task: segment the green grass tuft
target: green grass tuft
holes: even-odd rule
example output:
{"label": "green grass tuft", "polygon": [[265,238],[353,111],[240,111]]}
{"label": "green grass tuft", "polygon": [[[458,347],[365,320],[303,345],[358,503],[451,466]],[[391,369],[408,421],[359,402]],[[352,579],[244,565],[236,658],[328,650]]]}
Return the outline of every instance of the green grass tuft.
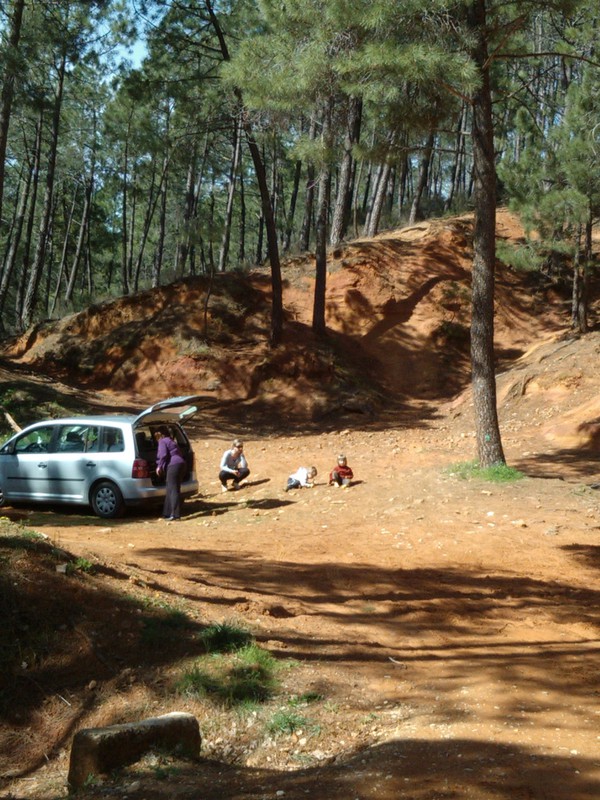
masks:
{"label": "green grass tuft", "polygon": [[252,635],[247,631],[234,625],[226,623],[215,623],[204,630],[199,637],[208,653],[220,652],[222,653],[235,651],[248,646],[252,640]]}
{"label": "green grass tuft", "polygon": [[253,643],[232,653],[215,654],[205,657],[184,674],[175,687],[179,693],[186,696],[207,697],[228,708],[245,708],[257,703],[264,703],[272,697],[277,685],[275,674],[278,668],[278,663],[271,654]]}
{"label": "green grass tuft", "polygon": [[465,462],[453,465],[444,470],[451,476],[464,480],[478,479],[490,482],[497,483],[513,482],[525,478],[525,474],[514,468],[502,463],[486,467],[480,467],[477,462]]}
{"label": "green grass tuft", "polygon": [[267,725],[267,730],[272,734],[291,734],[301,729],[306,728],[309,723],[304,716],[293,710],[286,709],[282,709],[274,713]]}

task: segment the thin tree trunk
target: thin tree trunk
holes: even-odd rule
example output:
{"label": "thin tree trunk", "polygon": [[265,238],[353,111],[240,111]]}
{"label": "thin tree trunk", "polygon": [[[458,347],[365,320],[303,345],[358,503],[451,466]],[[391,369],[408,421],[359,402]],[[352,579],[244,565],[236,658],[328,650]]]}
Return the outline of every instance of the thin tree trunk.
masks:
{"label": "thin tree trunk", "polygon": [[36,305],[38,288],[44,266],[51,221],[56,163],[60,122],[65,74],[66,70],[66,53],[63,49],[57,75],[58,79],[52,119],[50,149],[47,169],[45,194],[39,231],[39,236],[31,272],[24,297],[22,314],[20,322],[23,329],[27,329],[31,325]]}
{"label": "thin tree trunk", "polygon": [[91,201],[93,192],[94,180],[94,154],[92,154],[91,172],[86,184],[81,224],[71,271],[65,297],[66,302],[70,302],[72,297],[76,278],[84,249],[84,244],[86,240],[86,234],[89,224],[91,209]]}
{"label": "thin tree trunk", "polygon": [[286,252],[290,250],[293,230],[294,220],[302,169],[302,162],[298,159],[295,163],[293,185],[290,201],[290,210],[288,216],[283,251]]}
{"label": "thin tree trunk", "polygon": [[185,201],[183,215],[183,231],[177,246],[175,273],[179,278],[185,274],[185,265],[188,257],[190,244],[190,231],[191,221],[193,217],[194,203],[194,196],[195,174],[197,158],[197,142],[194,141],[188,167],[186,184]]}
{"label": "thin tree trunk", "polygon": [[158,201],[161,195],[161,189],[166,176],[164,162],[158,189],[156,186],[156,170],[153,169],[150,187],[148,191],[148,200],[144,217],[144,222],[143,226],[132,278],[132,283],[133,291],[137,292],[139,288],[139,283],[143,259],[151,227],[152,222]]}
{"label": "thin tree trunk", "polygon": [[[275,221],[267,184],[265,167],[247,115],[243,105],[243,100],[241,92],[236,92],[240,106],[242,125],[253,161],[261,198],[261,203],[267,234],[271,275],[272,304],[271,317],[271,345],[279,344],[283,328],[283,291],[281,275],[281,268]],[[213,9],[211,0],[205,0],[205,4],[219,42],[222,56],[225,61],[229,61],[230,57],[225,38]]]}
{"label": "thin tree trunk", "polygon": [[246,208],[245,187],[243,169],[240,169],[240,203],[239,226],[239,241],[238,264],[243,265],[245,261],[246,231]]}
{"label": "thin tree trunk", "polygon": [[[304,212],[299,242],[299,247],[302,252],[308,251],[310,247],[310,242],[313,213],[315,189],[315,172],[314,165],[309,163],[307,168],[306,185]],[[316,136],[316,120],[312,118],[308,135],[312,142]]]}
{"label": "thin tree trunk", "polygon": [[350,211],[352,203],[352,180],[354,169],[354,160],[352,152],[353,148],[359,141],[362,112],[362,103],[360,99],[353,97],[349,102],[347,123],[342,160],[340,165],[336,199],[332,219],[330,237],[330,243],[334,246],[339,244],[345,236],[350,217]]}
{"label": "thin tree trunk", "polygon": [[3,59],[2,89],[0,95],[0,232],[2,232],[3,222],[3,196],[6,160],[6,154],[11,113],[14,94],[14,86],[17,69],[17,61],[16,56],[20,38],[24,5],[24,0],[14,0],[12,15],[10,21],[10,30],[8,38],[8,57]]}
{"label": "thin tree trunk", "polygon": [[419,213],[422,196],[428,181],[431,158],[434,140],[434,133],[432,130],[428,136],[423,153],[420,165],[419,176],[417,186],[414,195],[408,222],[409,225],[414,225],[417,219]]}
{"label": "thin tree trunk", "polygon": [[591,223],[586,225],[586,232],[584,245],[583,264],[581,257],[581,248],[582,230],[580,225],[578,228],[575,252],[573,262],[572,301],[571,318],[571,326],[578,334],[584,334],[588,331],[587,314],[587,292],[588,288],[587,271],[587,259],[588,255],[587,248],[587,228],[591,228]]}
{"label": "thin tree trunk", "polygon": [[169,155],[166,151],[163,161],[163,168],[161,176],[161,184],[159,190],[160,200],[159,235],[156,248],[153,267],[152,286],[154,289],[160,285],[163,260],[164,260],[164,248],[166,229],[167,203],[168,187],[168,177]]}
{"label": "thin tree trunk", "polygon": [[21,323],[26,282],[29,272],[31,252],[33,241],[33,231],[35,222],[37,201],[39,186],[39,178],[41,165],[44,112],[42,107],[36,129],[36,138],[32,171],[32,187],[23,252],[22,262],[15,299],[15,316],[20,329]]}
{"label": "thin tree trunk", "polygon": [[232,155],[228,185],[228,194],[226,208],[225,220],[219,257],[218,268],[219,273],[225,271],[228,259],[231,237],[231,232],[236,180],[239,165],[241,134],[241,124],[236,119],[233,129],[234,138],[232,150]]}
{"label": "thin tree trunk", "polygon": [[129,294],[128,245],[129,241],[128,220],[128,191],[129,169],[129,142],[130,138],[133,109],[130,109],[124,146],[122,174],[122,182],[121,231],[121,272],[122,292],[125,296]]}
{"label": "thin tree trunk", "polygon": [[66,271],[67,255],[71,229],[74,219],[78,195],[79,185],[77,185],[73,192],[71,207],[66,224],[63,240],[63,244],[53,300],[50,311],[52,316],[55,310],[60,289]]}
{"label": "thin tree trunk", "polygon": [[33,177],[33,166],[30,166],[26,173],[20,192],[18,205],[13,225],[8,250],[4,262],[0,284],[0,332],[6,332],[5,318],[4,309],[8,290],[14,270],[18,248],[21,240],[23,228]]}
{"label": "thin tree trunk", "polygon": [[313,333],[323,336],[326,332],[325,310],[326,306],[327,245],[327,227],[330,205],[331,183],[331,169],[325,158],[330,153],[332,134],[332,100],[330,100],[324,110],[322,124],[322,130],[323,150],[319,176],[318,212],[316,226],[316,245],[315,250],[316,266],[312,326]]}
{"label": "thin tree trunk", "polygon": [[458,193],[460,174],[460,165],[462,161],[464,148],[464,135],[463,128],[465,121],[465,107],[463,103],[458,120],[456,136],[456,141],[450,179],[450,190],[444,206],[446,211],[452,207],[453,200]]}

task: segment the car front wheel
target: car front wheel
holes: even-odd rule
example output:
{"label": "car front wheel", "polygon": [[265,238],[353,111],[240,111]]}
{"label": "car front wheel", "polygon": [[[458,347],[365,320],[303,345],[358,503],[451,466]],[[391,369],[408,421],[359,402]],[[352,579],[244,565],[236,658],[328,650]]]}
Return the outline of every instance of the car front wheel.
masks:
{"label": "car front wheel", "polygon": [[2,507],[4,506],[6,502],[4,492],[2,487],[0,484],[0,507]]}
{"label": "car front wheel", "polygon": [[113,483],[109,481],[101,481],[92,488],[90,500],[92,507],[97,516],[104,518],[114,518],[122,515],[125,507],[122,494],[118,487]]}

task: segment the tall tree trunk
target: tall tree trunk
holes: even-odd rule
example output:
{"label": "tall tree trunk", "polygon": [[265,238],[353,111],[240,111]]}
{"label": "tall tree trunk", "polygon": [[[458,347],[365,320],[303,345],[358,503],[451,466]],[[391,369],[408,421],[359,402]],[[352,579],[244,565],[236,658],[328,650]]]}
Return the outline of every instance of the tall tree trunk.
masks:
{"label": "tall tree trunk", "polygon": [[295,163],[293,185],[290,201],[290,208],[287,221],[283,250],[286,252],[290,249],[296,208],[302,169],[302,162],[298,159]]}
{"label": "tall tree trunk", "polygon": [[352,183],[354,160],[352,153],[353,147],[359,142],[362,111],[362,101],[358,98],[352,97],[349,101],[347,122],[342,159],[340,165],[336,199],[332,219],[330,237],[330,243],[334,246],[339,244],[345,235],[349,221],[352,198]]}
{"label": "tall tree trunk", "polygon": [[76,279],[83,254],[90,217],[92,202],[91,204],[94,184],[94,160],[95,156],[92,151],[92,156],[91,171],[86,183],[81,223],[72,267],[65,295],[65,301],[70,302],[72,298]]}
{"label": "tall tree trunk", "polygon": [[[156,170],[153,168],[151,181],[148,193],[148,200],[144,217],[144,221],[136,259],[131,282],[134,292],[138,292],[141,272],[145,250],[150,232],[152,222],[158,201],[161,198],[163,185],[166,178],[167,161],[163,161],[163,168],[160,179],[158,189],[156,186]],[[155,283],[155,288],[160,283]]]}
{"label": "tall tree trunk", "polygon": [[225,222],[222,237],[218,266],[218,272],[225,272],[228,259],[231,239],[231,232],[236,180],[239,165],[241,134],[241,123],[236,119],[233,128],[233,136],[232,155],[228,185],[228,192],[225,217]]}
{"label": "tall tree trunk", "polygon": [[126,135],[124,145],[122,173],[121,210],[121,273],[122,293],[127,296],[130,290],[129,283],[128,252],[129,248],[128,213],[129,157],[129,145],[133,112],[133,107],[129,114]]}
{"label": "tall tree trunk", "polygon": [[587,283],[586,277],[587,253],[584,252],[583,264],[581,257],[581,246],[582,232],[580,225],[577,234],[575,252],[573,262],[572,297],[571,320],[571,328],[580,334],[586,333],[588,329],[587,320]]}
{"label": "tall tree trunk", "polygon": [[319,174],[319,184],[318,207],[316,226],[316,245],[315,249],[316,265],[312,326],[313,332],[318,335],[324,335],[326,331],[325,311],[326,303],[327,247],[327,228],[330,205],[331,183],[331,169],[326,160],[330,152],[332,136],[332,109],[333,101],[329,100],[323,112],[322,131],[323,146],[322,151],[322,161]]}
{"label": "tall tree trunk", "polygon": [[52,215],[54,185],[60,123],[66,63],[66,51],[63,50],[57,72],[57,85],[52,118],[50,147],[46,178],[46,187],[36,250],[24,298],[21,319],[21,328],[26,329],[31,325],[36,305],[38,288],[44,266]]}
{"label": "tall tree trunk", "polygon": [[454,155],[451,171],[450,180],[450,190],[444,205],[445,210],[448,211],[452,206],[453,201],[459,190],[460,174],[461,176],[460,166],[464,159],[464,141],[465,137],[463,127],[465,123],[466,110],[463,102],[459,116],[457,126]]}
{"label": "tall tree trunk", "polygon": [[388,135],[387,154],[384,162],[380,164],[378,169],[370,208],[365,227],[365,235],[371,237],[376,235],[379,227],[382,211],[387,193],[387,189],[391,170],[391,165],[390,154],[396,142],[396,133],[392,131]]}
{"label": "tall tree trunk", "polygon": [[41,163],[44,120],[44,110],[42,107],[36,126],[36,137],[32,170],[32,187],[27,218],[27,223],[23,251],[21,270],[18,280],[15,301],[15,316],[19,329],[21,324],[26,283],[29,274],[31,253],[33,242],[33,231],[35,222]]}
{"label": "tall tree trunk", "polygon": [[77,185],[73,192],[70,212],[66,221],[61,257],[59,266],[54,295],[50,310],[51,315],[54,314],[64,276],[67,270],[66,263],[67,265],[68,249],[71,229],[73,224],[77,202],[79,185]]}
{"label": "tall tree trunk", "polygon": [[468,22],[475,41],[472,57],[480,73],[480,85],[472,97],[473,111],[472,125],[475,217],[473,244],[471,348],[472,384],[478,458],[482,468],[505,463],[498,420],[494,363],[494,297],[496,198],[496,176],[490,78],[486,31],[486,0],[474,0],[468,10]]}
{"label": "tall tree trunk", "polygon": [[18,205],[12,227],[11,236],[3,267],[0,283],[0,332],[6,332],[7,328],[5,324],[6,318],[4,311],[8,289],[14,270],[18,250],[21,239],[32,182],[33,174],[33,165],[30,165],[26,172],[21,188]]}
{"label": "tall tree trunk", "polygon": [[167,151],[164,155],[159,194],[160,198],[159,234],[155,252],[155,256],[153,265],[152,288],[160,287],[162,267],[164,259],[164,248],[166,229],[167,203],[168,191],[168,175],[169,155]]}
{"label": "tall tree trunk", "polygon": [[183,228],[177,245],[175,275],[181,278],[185,273],[185,267],[190,248],[190,229],[193,216],[194,206],[194,187],[196,178],[195,175],[197,159],[197,142],[194,141],[188,165],[184,206],[183,215]]}
{"label": "tall tree trunk", "polygon": [[[267,181],[266,173],[263,160],[244,106],[241,92],[236,92],[240,106],[242,126],[253,161],[261,198],[261,205],[266,227],[271,275],[272,304],[271,313],[271,345],[279,344],[283,328],[283,292],[279,251],[275,221]],[[218,39],[223,59],[229,61],[230,57],[226,41],[210,0],[204,0],[212,24]]]}
{"label": "tall tree trunk", "polygon": [[434,140],[434,133],[432,130],[428,136],[421,159],[418,182],[414,195],[408,222],[409,225],[414,225],[416,221],[420,209],[421,199],[428,181],[431,158]]}
{"label": "tall tree trunk", "polygon": [[[309,250],[313,217],[315,189],[315,172],[314,165],[309,163],[307,167],[306,184],[304,211],[299,243],[300,251],[305,252]],[[311,141],[315,139],[316,135],[316,120],[312,119],[309,130],[309,137]]]}
{"label": "tall tree trunk", "polygon": [[246,257],[246,207],[245,188],[243,167],[240,170],[240,203],[239,226],[239,239],[238,264],[243,265]]}
{"label": "tall tree trunk", "polygon": [[20,39],[24,6],[24,0],[14,0],[12,13],[10,21],[10,30],[8,38],[8,52],[3,60],[4,65],[2,77],[2,89],[0,95],[0,233],[2,232],[3,222],[3,196],[8,136],[12,106],[14,95],[14,86],[16,75],[18,71],[17,58],[17,50]]}

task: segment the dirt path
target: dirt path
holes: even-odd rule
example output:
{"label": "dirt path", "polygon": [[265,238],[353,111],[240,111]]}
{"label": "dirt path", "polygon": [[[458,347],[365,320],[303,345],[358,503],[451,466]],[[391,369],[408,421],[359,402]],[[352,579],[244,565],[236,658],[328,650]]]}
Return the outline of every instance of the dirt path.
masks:
{"label": "dirt path", "polygon": [[[377,430],[351,428],[331,432],[245,438],[252,473],[249,487],[222,495],[215,477],[219,456],[237,430],[195,443],[203,495],[186,505],[186,518],[167,525],[151,516],[133,516],[105,524],[89,516],[33,512],[27,522],[67,550],[126,574],[133,585],[150,587],[157,597],[181,603],[206,622],[241,620],[271,652],[296,664],[284,680],[289,695],[318,694],[323,700],[305,711],[316,722],[305,730],[277,737],[264,736],[252,722],[233,722],[226,734],[216,712],[164,696],[158,687],[132,687],[113,701],[113,716],[144,702],[154,713],[186,708],[200,714],[206,761],[199,767],[182,766],[165,783],[147,765],[112,784],[111,793],[136,799],[198,796],[234,798],[428,798],[589,800],[600,795],[600,718],[598,565],[599,493],[589,487],[598,464],[579,459],[577,475],[495,484],[461,480],[447,472],[446,466],[473,458],[473,440],[462,422],[440,418],[428,428]],[[64,786],[67,749],[32,781],[18,783],[19,797],[42,797],[49,785]],[[339,450],[346,452],[357,480],[347,491],[328,487],[325,480]],[[299,465],[316,463],[319,483],[311,490],[284,493],[285,477]],[[509,430],[504,440],[510,463],[536,461],[535,442]],[[85,797],[105,797],[106,787],[89,787]],[[553,461],[547,453],[536,460],[552,471]]]}

